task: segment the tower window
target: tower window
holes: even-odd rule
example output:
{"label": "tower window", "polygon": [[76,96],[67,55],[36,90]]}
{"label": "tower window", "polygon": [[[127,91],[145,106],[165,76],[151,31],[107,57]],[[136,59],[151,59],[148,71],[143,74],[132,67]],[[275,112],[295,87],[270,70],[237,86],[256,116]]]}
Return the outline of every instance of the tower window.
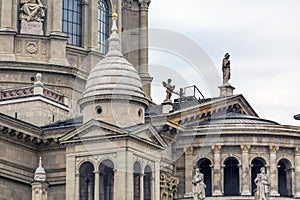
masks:
{"label": "tower window", "polygon": [[94,191],[95,177],[93,172],[94,170],[92,163],[88,162],[86,162],[82,164],[79,170],[80,174],[80,200],[94,200]]}
{"label": "tower window", "polygon": [[108,10],[108,5],[106,1],[107,0],[98,0],[98,45],[100,52],[100,53],[105,54],[107,53],[108,47],[108,42],[107,40],[109,36],[109,19],[108,14],[109,14]]}
{"label": "tower window", "polygon": [[82,44],[82,9],[81,0],[63,0],[63,5],[62,28],[63,32],[67,34],[68,38],[67,43],[73,45],[77,46],[81,46]]}

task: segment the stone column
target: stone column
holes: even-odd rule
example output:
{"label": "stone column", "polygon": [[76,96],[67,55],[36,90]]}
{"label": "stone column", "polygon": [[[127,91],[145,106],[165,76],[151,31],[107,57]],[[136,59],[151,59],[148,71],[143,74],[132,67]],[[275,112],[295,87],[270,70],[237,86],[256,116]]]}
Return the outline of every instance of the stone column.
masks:
{"label": "stone column", "polygon": [[84,47],[90,50],[97,51],[98,51],[98,1],[91,1],[83,0],[82,8],[83,14],[84,23],[83,24],[83,47]]}
{"label": "stone column", "polygon": [[76,160],[75,156],[71,156],[67,155],[66,158],[66,191],[74,191],[72,192],[66,192],[66,200],[77,200],[79,197],[79,188],[77,188],[77,186],[79,187],[79,176],[75,176],[76,172]]}
{"label": "stone column", "polygon": [[0,15],[0,31],[13,31],[12,13],[16,15],[18,14],[14,12],[13,11],[13,0],[8,0],[10,1],[4,0],[2,1],[0,1],[1,4],[0,7],[1,8],[0,13],[1,17]]}
{"label": "stone column", "polygon": [[295,176],[294,180],[295,186],[295,190],[294,197],[296,198],[300,198],[300,148],[296,148],[295,151],[295,164],[294,162],[295,168]]}
{"label": "stone column", "polygon": [[[52,13],[51,11],[52,16],[51,16],[52,18],[51,23],[52,21],[51,28],[51,35],[58,35],[62,36],[64,35],[62,31],[62,0],[52,0]],[[48,21],[47,23],[49,24],[50,22]]]}
{"label": "stone column", "polygon": [[221,180],[221,172],[220,157],[221,145],[216,145],[212,147],[214,159],[213,168],[214,173],[213,174],[213,185],[214,191],[212,193],[213,196],[222,196],[221,187],[222,189]]}
{"label": "stone column", "polygon": [[75,190],[75,200],[79,200],[80,194],[80,174],[78,171],[75,176],[75,185],[76,189]]}
{"label": "stone column", "polygon": [[150,0],[139,0],[140,6],[140,43],[139,54],[140,60],[139,65],[139,74],[141,78],[143,86],[143,90],[145,93],[147,98],[150,99],[151,85],[152,78],[150,76],[148,70],[148,10],[150,2]]}
{"label": "stone column", "polygon": [[94,174],[95,174],[95,178],[94,191],[95,191],[94,194],[94,200],[100,200],[100,173],[99,171],[95,171]]}
{"label": "stone column", "polygon": [[250,196],[251,194],[251,189],[250,191],[251,186],[251,182],[249,182],[250,178],[249,161],[249,153],[250,145],[241,145],[242,153],[242,184],[241,195],[246,196]]}
{"label": "stone column", "polygon": [[144,199],[144,175],[146,174],[141,174],[140,177],[140,199]]}
{"label": "stone column", "polygon": [[189,147],[185,149],[185,196],[188,197],[192,195],[192,186],[193,170],[193,147]]}
{"label": "stone column", "polygon": [[270,149],[270,172],[269,170],[270,182],[271,186],[270,191],[270,196],[279,196],[278,189],[278,177],[277,160],[277,155],[276,155],[279,148],[278,146],[270,146],[269,151]]}

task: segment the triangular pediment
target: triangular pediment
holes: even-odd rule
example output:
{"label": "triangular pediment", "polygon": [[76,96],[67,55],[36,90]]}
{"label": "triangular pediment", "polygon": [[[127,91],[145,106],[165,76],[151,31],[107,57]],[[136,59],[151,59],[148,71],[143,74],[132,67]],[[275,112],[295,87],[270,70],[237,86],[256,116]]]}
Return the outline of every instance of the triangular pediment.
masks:
{"label": "triangular pediment", "polygon": [[167,147],[167,145],[166,143],[158,133],[153,127],[151,124],[146,124],[148,125],[143,125],[138,127],[135,129],[130,131],[129,135],[132,137],[136,138],[145,142],[146,142],[158,145],[162,147]]}
{"label": "triangular pediment", "polygon": [[75,130],[67,134],[61,138],[60,137],[60,142],[63,143],[69,143],[86,141],[90,141],[109,138],[116,137],[128,134],[128,132],[116,126],[103,122],[95,120],[90,120],[90,121],[82,125],[82,126]]}

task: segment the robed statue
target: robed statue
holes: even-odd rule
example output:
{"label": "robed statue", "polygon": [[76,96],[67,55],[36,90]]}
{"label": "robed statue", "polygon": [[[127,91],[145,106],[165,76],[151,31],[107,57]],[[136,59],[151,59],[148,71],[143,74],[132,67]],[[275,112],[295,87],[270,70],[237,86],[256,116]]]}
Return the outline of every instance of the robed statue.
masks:
{"label": "robed statue", "polygon": [[270,188],[270,183],[267,174],[265,173],[265,169],[263,166],[260,170],[260,172],[257,176],[254,181],[257,187],[256,188],[254,191],[255,200],[269,200]]}
{"label": "robed statue", "polygon": [[204,182],[204,175],[201,173],[199,168],[198,167],[195,171],[195,174],[192,181],[192,189],[194,200],[205,200],[206,198],[205,190],[206,186]]}
{"label": "robed statue", "polygon": [[44,21],[46,7],[42,4],[41,0],[20,0],[21,8],[20,20],[33,21],[40,22]]}
{"label": "robed statue", "polygon": [[223,78],[223,84],[227,84],[230,78],[231,73],[230,72],[230,62],[229,57],[230,59],[230,54],[228,53],[227,52],[224,56],[222,64]]}

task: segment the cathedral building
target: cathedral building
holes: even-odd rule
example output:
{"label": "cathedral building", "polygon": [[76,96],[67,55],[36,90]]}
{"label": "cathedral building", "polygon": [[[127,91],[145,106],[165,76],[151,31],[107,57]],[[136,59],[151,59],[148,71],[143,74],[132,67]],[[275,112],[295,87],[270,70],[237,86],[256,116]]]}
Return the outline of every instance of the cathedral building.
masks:
{"label": "cathedral building", "polygon": [[174,87],[170,79],[162,84],[166,89],[166,99],[158,106],[151,101],[151,84],[152,78],[148,70],[148,15],[151,0],[7,0],[0,2],[0,200],[173,200],[194,199],[192,182],[197,167],[204,177],[206,199],[226,200],[231,199],[254,199],[254,192],[257,186],[255,180],[260,171],[264,167],[269,180],[269,191],[270,199],[300,199],[300,127],[283,125],[273,121],[260,118],[242,94],[234,94],[234,87],[230,85],[230,55],[226,54],[223,61],[223,81],[219,84],[220,95],[207,98],[196,98],[195,95],[187,96],[183,88],[179,98],[171,101]]}

